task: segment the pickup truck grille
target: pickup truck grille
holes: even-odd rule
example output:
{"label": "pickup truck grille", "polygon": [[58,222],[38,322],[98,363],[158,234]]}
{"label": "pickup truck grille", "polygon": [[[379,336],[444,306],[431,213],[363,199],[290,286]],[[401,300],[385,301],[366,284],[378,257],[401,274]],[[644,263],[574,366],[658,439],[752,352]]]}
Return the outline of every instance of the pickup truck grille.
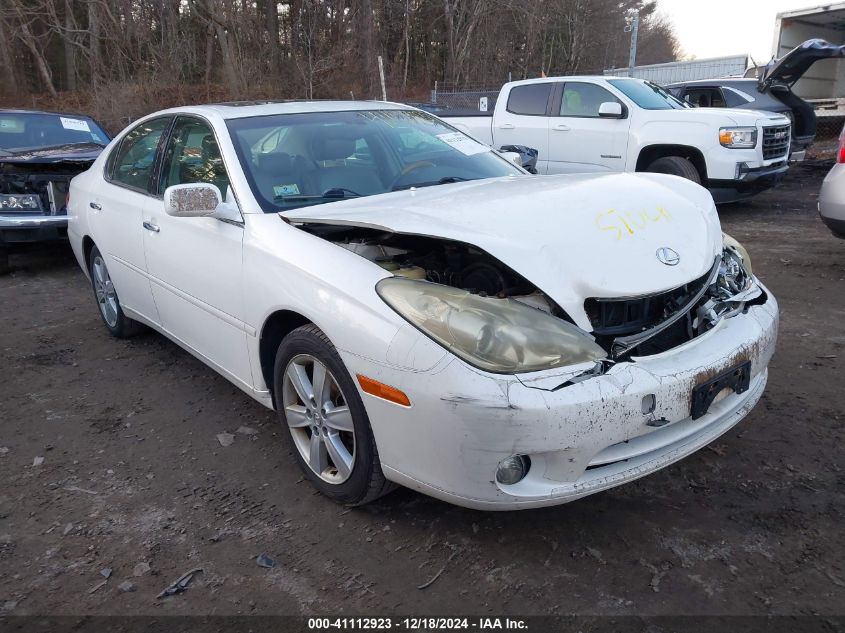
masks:
{"label": "pickup truck grille", "polygon": [[763,137],[762,148],[764,160],[767,160],[786,157],[789,148],[790,140],[790,125],[785,126],[767,127],[763,127]]}

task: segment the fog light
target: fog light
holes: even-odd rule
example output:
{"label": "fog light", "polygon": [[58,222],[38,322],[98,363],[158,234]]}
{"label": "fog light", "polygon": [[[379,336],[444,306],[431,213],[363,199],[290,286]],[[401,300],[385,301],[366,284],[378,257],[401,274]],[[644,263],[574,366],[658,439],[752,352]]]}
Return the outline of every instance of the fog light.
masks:
{"label": "fog light", "polygon": [[497,467],[496,478],[499,483],[505,485],[510,485],[515,484],[522,480],[526,475],[530,467],[530,461],[527,456],[513,455],[501,461]]}

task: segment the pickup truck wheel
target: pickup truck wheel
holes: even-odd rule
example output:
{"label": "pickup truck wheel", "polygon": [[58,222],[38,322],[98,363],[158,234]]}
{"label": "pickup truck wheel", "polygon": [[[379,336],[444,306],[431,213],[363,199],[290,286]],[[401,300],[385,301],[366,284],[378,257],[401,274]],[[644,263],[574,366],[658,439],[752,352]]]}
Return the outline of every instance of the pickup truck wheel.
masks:
{"label": "pickup truck wheel", "polygon": [[95,245],[90,253],[89,264],[89,270],[96,301],[103,321],[110,333],[117,338],[127,338],[135,335],[143,330],[143,325],[125,315],[110,277],[104,258]]}
{"label": "pickup truck wheel", "polygon": [[392,490],[395,486],[385,479],[367,414],[357,388],[332,344],[322,331],[314,325],[307,325],[296,329],[283,339],[278,349],[274,369],[274,390],[276,406],[280,420],[287,429],[295,457],[305,475],[320,492],[339,503],[353,506],[368,503]]}
{"label": "pickup truck wheel", "polygon": [[691,162],[685,158],[678,156],[665,156],[657,159],[647,166],[645,172],[668,174],[682,177],[701,185],[701,178],[699,172]]}

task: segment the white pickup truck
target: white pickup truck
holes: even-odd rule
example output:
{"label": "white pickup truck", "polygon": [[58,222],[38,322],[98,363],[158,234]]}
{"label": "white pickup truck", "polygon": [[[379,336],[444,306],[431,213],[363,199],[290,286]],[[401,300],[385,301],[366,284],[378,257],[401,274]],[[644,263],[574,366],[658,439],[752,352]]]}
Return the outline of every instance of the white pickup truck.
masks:
{"label": "white pickup truck", "polygon": [[524,145],[538,150],[537,171],[541,174],[592,172],[657,172],[685,177],[707,187],[717,202],[728,202],[751,196],[777,184],[787,171],[790,146],[790,121],[782,115],[769,112],[719,108],[692,108],[653,83],[633,78],[594,76],[575,76],[525,80],[504,84],[493,111],[456,116],[440,111],[438,115],[452,125],[491,146]]}

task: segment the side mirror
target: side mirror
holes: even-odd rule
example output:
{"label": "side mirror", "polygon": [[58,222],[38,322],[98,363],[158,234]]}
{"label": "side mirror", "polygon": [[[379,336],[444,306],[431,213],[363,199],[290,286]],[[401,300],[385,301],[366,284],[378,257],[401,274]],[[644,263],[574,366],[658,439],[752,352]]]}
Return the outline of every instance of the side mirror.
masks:
{"label": "side mirror", "polygon": [[192,183],[169,186],[164,193],[164,204],[166,213],[171,216],[178,217],[203,217],[213,215],[222,201],[222,196],[218,187],[214,185],[205,183]]}
{"label": "side mirror", "polygon": [[601,118],[616,118],[618,119],[623,117],[623,109],[621,104],[617,102],[604,102],[600,104],[598,113]]}

